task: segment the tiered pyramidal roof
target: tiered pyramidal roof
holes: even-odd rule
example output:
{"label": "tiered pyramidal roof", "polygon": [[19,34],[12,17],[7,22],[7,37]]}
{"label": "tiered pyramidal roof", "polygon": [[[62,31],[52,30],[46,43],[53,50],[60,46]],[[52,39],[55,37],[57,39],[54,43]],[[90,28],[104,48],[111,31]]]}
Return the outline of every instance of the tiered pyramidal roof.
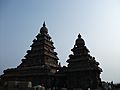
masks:
{"label": "tiered pyramidal roof", "polygon": [[25,54],[25,59],[22,59],[22,64],[21,62],[20,66],[17,67],[21,68],[24,67],[39,66],[45,66],[43,65],[53,68],[57,68],[58,66],[58,59],[57,54],[58,53],[54,52],[55,46],[54,48],[53,43],[51,39],[51,38],[48,33],[48,28],[47,30],[46,26],[44,21],[43,26],[40,30],[40,33],[35,37],[38,38],[33,40],[33,44],[31,46],[31,50],[28,50],[26,56]]}
{"label": "tiered pyramidal roof", "polygon": [[68,79],[68,81],[70,88],[74,87],[85,88],[97,88],[101,83],[100,74],[102,71],[102,69],[98,66],[99,64],[95,59],[95,57],[92,57],[89,53],[89,51],[85,45],[85,43],[83,39],[82,39],[80,34],[79,34],[77,39],[76,39],[74,47],[70,50],[74,53],[70,55],[69,54],[69,59],[67,60],[68,64],[68,70],[67,68],[68,75],[67,75],[69,79],[70,77],[71,78],[70,80]]}
{"label": "tiered pyramidal roof", "polygon": [[79,34],[77,39],[76,40],[75,44],[73,48],[73,49],[70,50],[74,53],[70,55],[69,56],[70,59],[67,60],[68,64],[69,62],[68,66],[70,70],[75,70],[73,69],[77,70],[75,69],[76,67],[78,71],[78,69],[81,70],[88,70],[86,69],[91,70],[102,70],[98,67],[99,63],[95,60],[95,57],[93,57],[88,53],[90,52],[85,45],[85,43],[83,39],[82,39],[80,34]]}

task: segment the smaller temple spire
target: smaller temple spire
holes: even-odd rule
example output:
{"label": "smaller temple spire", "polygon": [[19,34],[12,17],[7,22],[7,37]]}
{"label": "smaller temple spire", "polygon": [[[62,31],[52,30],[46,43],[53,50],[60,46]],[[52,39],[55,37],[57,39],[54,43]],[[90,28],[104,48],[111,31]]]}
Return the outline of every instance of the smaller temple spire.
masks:
{"label": "smaller temple spire", "polygon": [[47,26],[46,25],[45,22],[44,20],[43,27]]}

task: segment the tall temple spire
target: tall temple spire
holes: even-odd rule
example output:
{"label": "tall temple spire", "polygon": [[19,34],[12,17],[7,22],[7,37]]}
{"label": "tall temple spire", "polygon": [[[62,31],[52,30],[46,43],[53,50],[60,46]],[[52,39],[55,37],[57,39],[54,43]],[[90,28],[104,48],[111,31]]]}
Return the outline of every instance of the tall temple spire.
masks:
{"label": "tall temple spire", "polygon": [[[45,22],[43,23],[43,27],[41,27],[40,32],[36,37],[36,38],[37,39],[33,40],[33,44],[31,46],[31,50],[29,50],[30,53],[27,52],[26,56],[25,54],[25,59],[27,60],[23,60],[24,62],[23,61],[19,67],[26,67],[24,66],[28,67],[35,66],[40,66],[45,65],[51,68],[53,72],[56,72],[56,70],[58,66],[58,59],[57,54],[58,53],[54,52],[55,46],[54,48],[53,43],[49,34],[48,35],[48,30],[45,24]],[[31,62],[33,63],[28,63]]]}

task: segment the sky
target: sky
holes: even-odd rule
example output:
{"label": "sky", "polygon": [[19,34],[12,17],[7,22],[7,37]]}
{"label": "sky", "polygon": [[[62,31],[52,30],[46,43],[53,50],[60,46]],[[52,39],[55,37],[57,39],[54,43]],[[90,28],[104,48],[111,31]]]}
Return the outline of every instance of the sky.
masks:
{"label": "sky", "polygon": [[116,83],[120,82],[120,0],[0,0],[0,74],[3,74],[3,70],[10,68],[14,68],[16,67],[21,63],[21,59],[25,57],[26,51],[30,49],[30,45],[32,44],[32,40],[36,38],[36,36],[39,32],[40,28],[41,28],[44,21],[46,22],[46,27],[48,28],[50,36],[51,36],[53,41],[56,48],[55,50],[58,54],[59,60],[62,64],[63,65],[67,65],[66,60],[70,57],[67,57],[71,54],[72,54],[71,50],[73,47],[77,38],[78,34],[80,33],[82,37],[85,41],[85,43],[87,47],[90,51],[90,55],[91,55],[96,58],[96,61],[100,62],[100,67],[104,70],[101,74],[102,81],[112,81]]}

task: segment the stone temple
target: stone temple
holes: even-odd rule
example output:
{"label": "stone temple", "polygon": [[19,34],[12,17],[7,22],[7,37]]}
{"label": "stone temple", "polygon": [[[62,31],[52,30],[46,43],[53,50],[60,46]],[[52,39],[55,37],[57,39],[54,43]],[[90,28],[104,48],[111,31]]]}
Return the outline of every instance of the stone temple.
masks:
{"label": "stone temple", "polygon": [[98,66],[99,64],[95,59],[95,57],[93,57],[88,53],[90,52],[86,46],[85,45],[85,41],[82,39],[80,34],[79,34],[77,39],[76,39],[74,47],[70,50],[74,53],[69,55],[69,59],[66,61],[68,64],[68,66],[64,66],[62,67],[59,62],[60,62],[56,52],[54,50],[55,48],[53,44],[54,44],[52,40],[50,34],[49,36],[48,30],[44,22],[42,27],[41,27],[40,31],[36,37],[37,38],[33,40],[33,44],[29,47],[31,47],[31,50],[27,50],[27,54],[23,57],[25,58],[21,60],[23,62],[16,68],[15,68],[4,70],[4,74],[0,77],[4,82],[13,81],[31,81],[33,86],[42,85],[47,89],[45,90],[61,90],[61,88],[66,88],[66,90],[88,90],[88,88],[95,90],[101,86],[101,82],[100,75],[102,71],[102,69]]}

